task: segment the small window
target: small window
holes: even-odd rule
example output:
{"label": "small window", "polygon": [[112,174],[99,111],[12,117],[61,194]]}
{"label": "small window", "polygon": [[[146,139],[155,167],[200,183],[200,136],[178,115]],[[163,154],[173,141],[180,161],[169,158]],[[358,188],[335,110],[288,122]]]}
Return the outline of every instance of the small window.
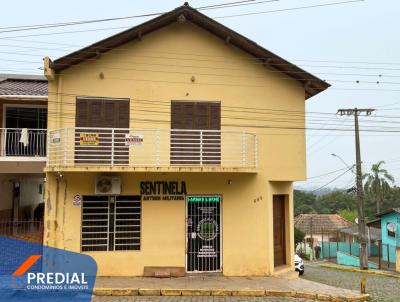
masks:
{"label": "small window", "polygon": [[387,225],[387,235],[390,237],[396,237],[396,224],[391,222],[388,222]]}
{"label": "small window", "polygon": [[88,251],[112,251],[135,250],[140,250],[141,218],[141,197],[139,196],[83,196],[82,209],[82,224],[81,249],[83,252]]}

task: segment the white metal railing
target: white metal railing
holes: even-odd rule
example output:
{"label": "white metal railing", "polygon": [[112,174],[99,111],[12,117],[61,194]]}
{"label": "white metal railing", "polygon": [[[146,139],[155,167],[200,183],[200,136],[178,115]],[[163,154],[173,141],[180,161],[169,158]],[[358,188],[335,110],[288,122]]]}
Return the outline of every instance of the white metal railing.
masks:
{"label": "white metal railing", "polygon": [[46,157],[47,129],[33,129],[11,128],[0,128],[0,157]]}
{"label": "white metal railing", "polygon": [[257,168],[257,138],[255,134],[244,131],[228,130],[209,130],[155,129],[133,128],[128,129],[116,128],[63,128],[48,130],[48,152],[47,165],[51,167],[64,166],[117,166],[150,167],[188,166],[201,167],[207,166]]}

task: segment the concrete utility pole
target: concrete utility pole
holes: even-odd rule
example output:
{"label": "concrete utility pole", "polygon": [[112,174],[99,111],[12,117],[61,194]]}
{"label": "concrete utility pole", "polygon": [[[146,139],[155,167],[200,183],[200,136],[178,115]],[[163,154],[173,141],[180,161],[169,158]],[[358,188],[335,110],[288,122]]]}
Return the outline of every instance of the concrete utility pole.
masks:
{"label": "concrete utility pole", "polygon": [[361,246],[360,253],[360,269],[368,269],[368,256],[366,238],[366,231],[364,201],[364,196],[362,180],[362,175],[360,146],[359,129],[359,125],[358,116],[363,113],[367,116],[371,115],[374,109],[361,109],[356,108],[352,109],[339,109],[337,113],[341,115],[354,115],[355,119],[355,134],[356,156],[356,181],[358,205],[358,226],[360,246]]}

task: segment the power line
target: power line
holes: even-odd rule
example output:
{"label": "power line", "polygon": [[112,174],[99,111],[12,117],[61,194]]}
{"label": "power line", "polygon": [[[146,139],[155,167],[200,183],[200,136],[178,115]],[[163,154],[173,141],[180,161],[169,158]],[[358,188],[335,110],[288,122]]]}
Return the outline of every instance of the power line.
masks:
{"label": "power line", "polygon": [[349,169],[348,169],[342,173],[341,174],[330,181],[322,186],[320,186],[320,187],[316,189],[311,191],[311,193],[313,193],[320,190],[324,188],[335,181],[343,176],[351,170],[354,166],[354,165]]}
{"label": "power line", "polygon": [[349,168],[346,167],[344,168],[343,168],[333,171],[322,174],[315,176],[311,177],[307,177],[307,180],[323,177],[328,176],[335,173],[342,171]]}
{"label": "power line", "polygon": [[[25,31],[32,30],[36,30],[53,28],[88,24],[101,23],[113,21],[117,21],[129,19],[133,19],[147,17],[153,17],[161,15],[167,12],[157,12],[155,13],[151,13],[129,16],[98,19],[75,21],[55,23],[51,23],[28,25],[4,27],[0,28],[0,34],[4,33]],[[322,4],[287,8],[266,11],[245,13],[232,15],[214,17],[214,19],[223,18],[227,18],[260,14],[272,13],[307,9],[312,8],[340,5],[357,2],[361,2],[365,0],[352,0],[350,1],[334,2]],[[277,2],[280,0],[272,0],[260,1],[248,0],[246,1],[242,1],[230,2],[223,4],[210,5],[196,8],[198,10],[207,10],[243,6],[261,4],[266,3]]]}
{"label": "power line", "polygon": [[[17,26],[1,27],[0,30],[0,34],[3,33],[24,31],[31,30],[45,29],[70,26],[90,24],[124,20],[131,19],[135,19],[139,18],[159,16],[168,12],[163,12],[159,12],[136,15],[130,16],[118,17],[99,19],[85,20],[64,22],[52,23],[38,24]],[[277,2],[280,0],[268,0],[264,1],[248,0],[243,1],[239,1],[223,3],[214,5],[210,5],[196,8],[198,10],[205,10],[225,8],[235,7],[239,6],[260,4],[272,2]]]}
{"label": "power line", "polygon": [[[283,118],[276,119],[276,121],[296,121],[303,122],[306,117],[308,121],[320,121],[325,123],[328,121],[339,121],[339,118],[335,114],[327,112],[321,112],[311,111],[307,112],[298,110],[254,107],[226,105],[222,104],[223,111],[235,113],[245,113],[278,116],[283,116]],[[180,99],[185,96],[177,96],[164,98],[167,101],[162,101],[163,97],[161,95],[155,99],[144,99],[129,95],[124,97],[142,105],[143,106],[151,106],[151,108],[158,107],[170,108],[170,103],[171,99]],[[75,97],[100,98],[97,96],[93,96],[76,93],[67,93],[49,92],[49,95],[59,95],[69,97]],[[393,118],[398,119],[394,116],[383,116],[388,119],[388,121],[382,120],[370,120],[367,122],[371,123],[376,122],[376,123],[399,124],[399,121],[391,121],[390,119]],[[24,93],[24,90],[18,89],[8,89],[16,94]],[[69,102],[64,100],[59,103],[67,105],[69,104],[75,106],[75,102]],[[103,98],[114,98],[111,96],[104,96]],[[274,121],[273,117],[266,121]],[[58,103],[58,101],[52,101],[52,103]],[[165,111],[163,113],[167,113],[170,111]],[[318,120],[317,116],[322,118]],[[256,117],[250,119],[257,119]],[[153,109],[151,112],[155,112]],[[378,117],[377,115],[372,117]],[[258,118],[263,121],[265,120]],[[315,115],[315,117],[311,116]]]}
{"label": "power line", "polygon": [[255,12],[236,14],[228,15],[224,16],[214,17],[215,19],[222,18],[229,18],[233,17],[246,16],[264,14],[280,12],[289,11],[301,10],[305,9],[322,7],[340,5],[358,2],[362,2],[365,0],[352,0],[350,1],[334,2],[316,5],[303,6],[297,7],[288,8],[272,10],[267,11]]}
{"label": "power line", "polygon": [[[36,47],[20,45],[16,45],[4,44],[0,45],[2,47],[15,47],[32,49],[43,50],[63,51],[67,51],[66,47],[73,48],[82,48],[88,45],[83,45],[62,43],[51,41],[23,40],[19,39],[7,38],[1,38],[7,40],[25,43],[38,44],[47,44],[65,46],[65,47],[61,48]],[[329,60],[300,59],[291,59],[291,61],[309,62],[320,63],[328,63],[351,64],[381,65],[400,65],[400,62],[382,62],[360,61],[351,61]],[[194,53],[175,52],[155,51],[154,53],[170,54],[181,55],[188,55],[198,57],[214,57],[225,58],[225,56],[214,55]],[[130,50],[130,48],[119,46],[118,48],[106,47],[102,47],[103,50],[108,50],[119,51]],[[384,76],[389,77],[392,75],[372,74],[343,74],[345,75],[375,76],[380,77]],[[265,58],[258,57],[254,57],[250,58],[246,56],[241,57],[247,60],[259,60]],[[334,73],[331,75],[342,75],[342,74]],[[300,71],[299,71],[299,73],[305,73]],[[92,52],[86,52],[89,53],[94,53]]]}

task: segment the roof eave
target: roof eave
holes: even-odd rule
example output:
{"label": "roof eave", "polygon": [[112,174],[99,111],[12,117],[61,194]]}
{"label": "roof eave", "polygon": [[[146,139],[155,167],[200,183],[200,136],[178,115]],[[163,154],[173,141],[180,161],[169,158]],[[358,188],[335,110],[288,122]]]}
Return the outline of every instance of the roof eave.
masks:
{"label": "roof eave", "polygon": [[194,9],[189,6],[184,5],[134,27],[90,45],[86,47],[60,58],[51,63],[51,68],[57,73],[86,60],[97,57],[101,54],[135,39],[140,39],[145,35],[172,23],[177,22],[179,17],[183,15],[185,19],[216,35],[222,39],[229,41],[230,44],[243,50],[257,58],[261,63],[266,64],[300,82],[301,82],[305,90],[305,98],[307,99],[329,88],[330,84],[316,77],[310,73],[287,61],[275,54],[271,52],[249,39]]}

